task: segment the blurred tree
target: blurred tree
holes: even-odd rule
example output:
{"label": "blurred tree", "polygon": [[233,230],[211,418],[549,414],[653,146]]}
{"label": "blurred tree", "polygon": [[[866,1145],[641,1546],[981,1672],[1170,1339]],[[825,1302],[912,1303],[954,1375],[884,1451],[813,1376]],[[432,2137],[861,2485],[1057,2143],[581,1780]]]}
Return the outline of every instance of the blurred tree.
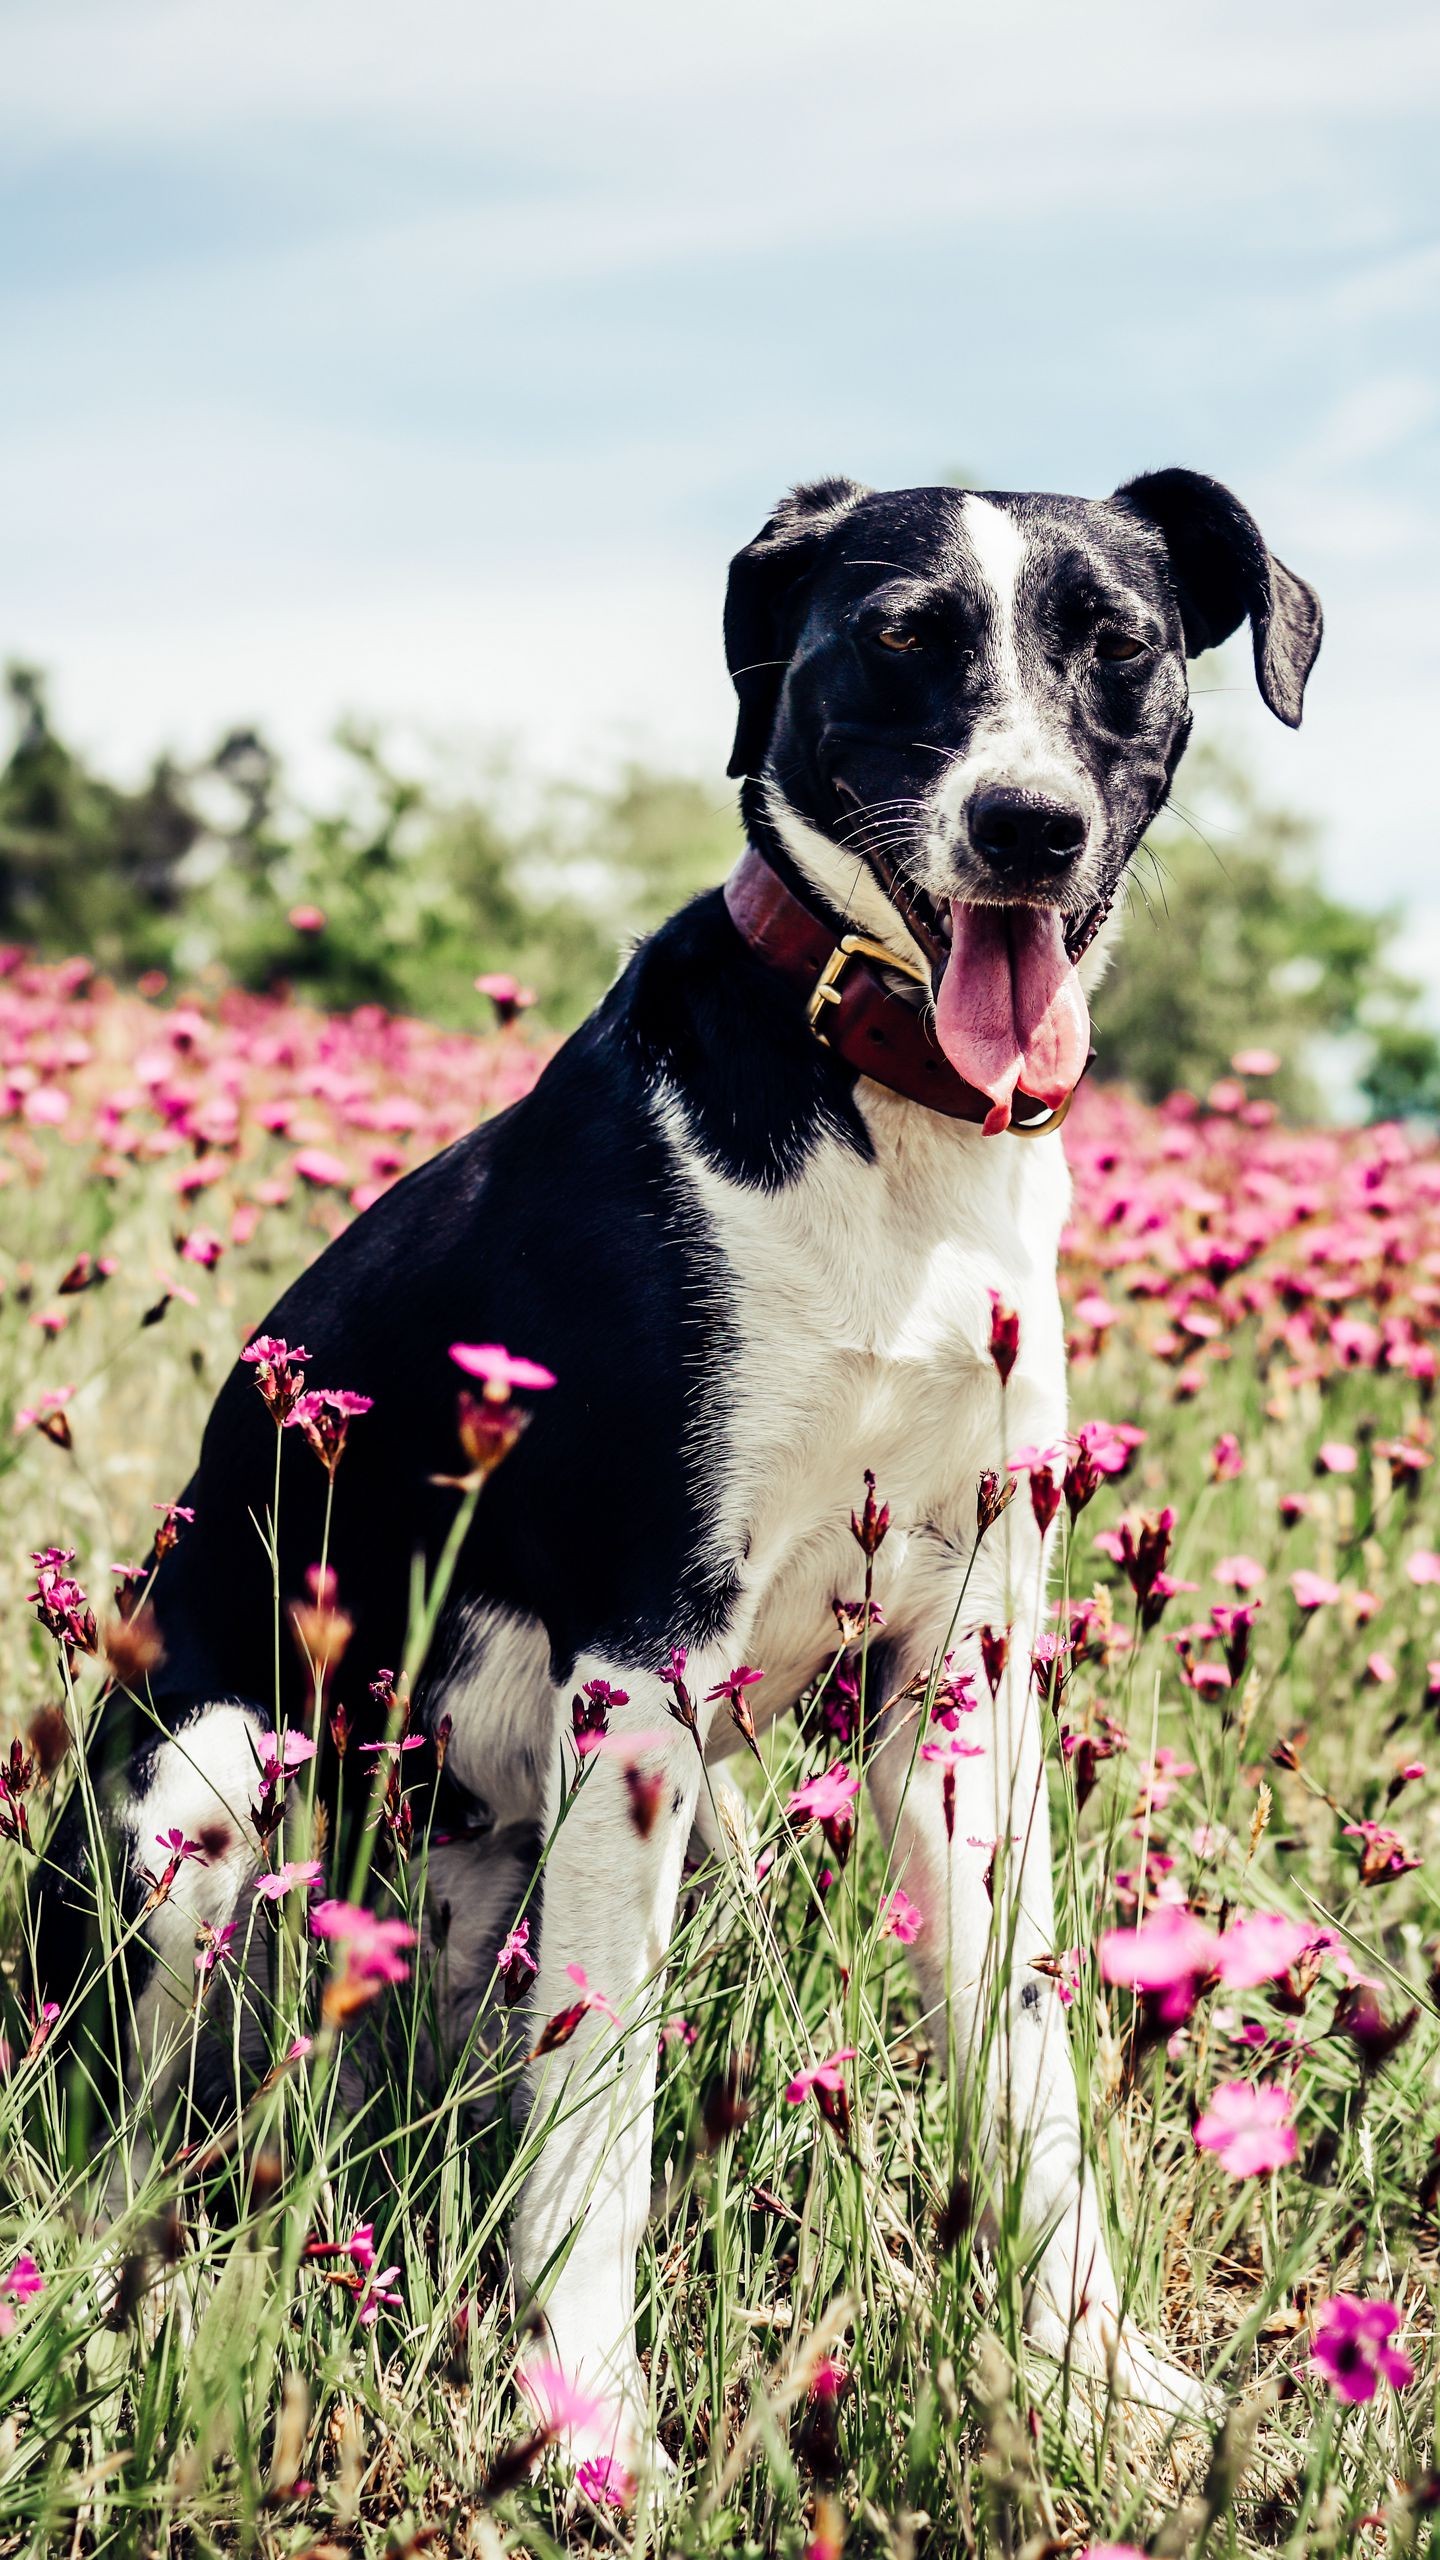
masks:
{"label": "blurred tree", "polygon": [[176,915],[184,894],[182,866],[200,828],[185,800],[182,778],[167,760],[158,761],[143,789],[130,794],[92,775],[51,726],[42,678],[36,669],[17,663],[6,670],[5,689],[16,720],[16,740],[0,778],[0,934],[44,946],[86,951],[108,968],[146,966],[165,956],[168,941],[162,920]]}
{"label": "blurred tree", "polygon": [[582,1018],[613,974],[624,945],[728,869],[739,837],[730,796],[691,779],[628,767],[609,788],[552,787],[529,794],[526,809],[499,769],[459,786],[400,772],[373,731],[351,725],[339,735],[350,779],[334,809],[308,814],[288,805],[277,759],[254,731],[233,731],[203,764],[184,770],[162,760],[143,789],[130,794],[94,775],[53,730],[38,672],[17,665],[6,678],[17,734],[0,779],[0,935],[49,951],[84,951],[113,973],[161,967],[192,975],[214,964],[255,988],[291,981],[329,1007],[372,1001],[456,1023],[476,1020],[475,975],[504,968],[536,988],[546,1019],[563,1028]]}
{"label": "blurred tree", "polygon": [[1201,817],[1180,816],[1178,802],[1152,828],[1127,877],[1126,918],[1101,1000],[1098,1074],[1129,1082],[1154,1100],[1181,1086],[1203,1094],[1239,1050],[1259,1046],[1277,1051],[1282,1067],[1269,1089],[1288,1110],[1315,1110],[1319,1101],[1309,1060],[1317,1042],[1341,1040],[1369,1059],[1359,1083],[1379,1112],[1433,1111],[1440,1096],[1440,1044],[1416,1015],[1419,990],[1389,963],[1398,920],[1392,913],[1353,908],[1328,893],[1318,881],[1310,823],[1266,804],[1234,757],[1210,747],[1190,751],[1181,778],[1187,812],[1198,805]]}
{"label": "blurred tree", "polygon": [[[339,734],[348,777],[333,807],[314,814],[293,807],[276,756],[254,731],[235,730],[197,767],[158,761],[144,787],[129,793],[99,777],[55,734],[38,672],[15,665],[6,678],[16,737],[0,776],[0,934],[50,952],[84,951],[113,973],[159,967],[188,976],[215,965],[254,988],[291,982],[326,1007],[373,1001],[455,1024],[477,1020],[476,974],[507,969],[536,990],[545,1019],[563,1029],[581,1018],[613,975],[623,947],[729,868],[739,826],[726,789],[632,765],[604,789],[551,785],[524,793],[498,765],[455,779],[402,772],[374,731],[353,725]],[[1307,824],[1266,804],[1234,760],[1207,748],[1187,759],[1182,786],[1199,819],[1162,818],[1129,871],[1125,925],[1100,1007],[1100,1074],[1126,1079],[1156,1099],[1180,1085],[1203,1092],[1243,1047],[1273,1047],[1284,1061],[1272,1091],[1292,1111],[1318,1105],[1309,1063],[1319,1042],[1342,1041],[1376,1114],[1440,1113],[1440,1045],[1417,1014],[1417,990],[1389,964],[1396,918],[1349,907],[1320,887]]]}

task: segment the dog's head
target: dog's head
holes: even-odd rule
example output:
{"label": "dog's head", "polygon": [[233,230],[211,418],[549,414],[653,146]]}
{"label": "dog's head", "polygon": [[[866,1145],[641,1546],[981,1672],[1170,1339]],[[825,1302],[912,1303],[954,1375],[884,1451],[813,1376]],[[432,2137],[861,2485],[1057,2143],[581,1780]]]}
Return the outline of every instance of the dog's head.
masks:
{"label": "dog's head", "polygon": [[1089,1019],[1070,953],[1113,897],[1127,863],[1165,796],[1190,729],[1186,661],[1250,621],[1259,692],[1278,718],[1295,726],[1322,629],[1315,593],[1268,551],[1253,519],[1226,489],[1199,474],[1174,469],[1135,479],[1106,501],[932,488],[879,493],[840,479],[798,488],[732,564],[725,618],[727,655],[741,708],[730,772],[746,777],[751,820],[769,819],[802,872],[848,922],[913,960],[922,952],[935,980],[937,1036],[957,1069],[995,1103],[990,1125],[1004,1127],[1016,1085],[1048,1103],[1062,1100],[1084,1067]]}

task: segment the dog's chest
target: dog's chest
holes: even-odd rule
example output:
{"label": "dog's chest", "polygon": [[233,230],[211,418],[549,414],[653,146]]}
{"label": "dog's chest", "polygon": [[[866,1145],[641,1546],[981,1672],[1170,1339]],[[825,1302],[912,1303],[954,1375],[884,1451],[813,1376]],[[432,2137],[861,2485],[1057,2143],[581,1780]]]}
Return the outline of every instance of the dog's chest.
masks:
{"label": "dog's chest", "polygon": [[[835,1139],[821,1142],[798,1179],[765,1194],[726,1182],[679,1140],[723,1259],[738,1332],[737,1358],[717,1385],[709,1445],[723,1453],[711,1495],[718,1549],[743,1558],[746,1634],[774,1695],[808,1677],[834,1634],[833,1601],[859,1589],[864,1564],[847,1526],[871,1468],[893,1523],[877,1564],[877,1585],[892,1628],[928,1608],[938,1574],[949,1575],[973,1536],[976,1476],[1026,1440],[1054,1438],[1064,1427],[1063,1337],[1055,1281],[1056,1250],[1069,1192],[1059,1142],[993,1141],[878,1093],[866,1109],[877,1154],[869,1165]],[[1004,1397],[989,1347],[993,1290],[1020,1318],[1020,1357]]]}

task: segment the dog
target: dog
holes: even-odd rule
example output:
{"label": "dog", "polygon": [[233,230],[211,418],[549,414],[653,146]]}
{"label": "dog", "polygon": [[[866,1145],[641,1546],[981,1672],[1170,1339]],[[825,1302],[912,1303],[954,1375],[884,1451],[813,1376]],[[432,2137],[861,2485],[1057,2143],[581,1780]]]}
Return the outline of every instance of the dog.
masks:
{"label": "dog", "polygon": [[[339,1475],[328,1553],[355,1630],[330,1692],[363,1731],[368,1683],[403,1656],[416,1555],[432,1570],[457,1512],[457,1344],[507,1345],[553,1376],[477,1506],[414,1697],[415,1729],[447,1740],[445,1774],[473,1815],[446,1852],[452,1964],[473,2007],[573,1772],[572,1698],[605,1698],[612,1742],[644,1733],[657,1786],[649,1827],[634,1820],[623,1749],[598,1754],[545,1859],[530,2014],[536,2028],[573,2004],[575,1961],[626,2022],[619,2037],[598,2011],[530,2073],[535,2105],[553,2114],[512,2230],[517,2286],[543,2306],[547,2356],[617,2413],[608,2449],[637,2447],[647,2396],[632,2329],[637,2257],[647,2212],[658,1988],[693,1826],[715,1828],[708,1774],[741,1740],[723,1690],[738,1665],[764,1672],[744,1695],[756,1728],[794,1706],[835,1652],[834,1604],[857,1580],[847,1513],[871,1469],[892,1514],[875,1562],[868,1790],[922,1927],[912,1951],[924,2017],[959,2069],[984,2076],[980,2120],[1019,2131],[1034,2340],[1172,2411],[1197,2407],[1196,2388],[1129,2328],[1086,2166],[1062,2008],[1034,1965],[1055,1943],[1043,1742],[1028,1666],[1043,1611],[1044,1555],[1023,1503],[978,1540],[976,1483],[1021,1443],[1056,1445],[1066,1434],[1064,1342],[1055,1266],[1069,1190],[1059,1123],[1089,1060],[1088,999],[1125,869],[1168,792],[1190,729],[1186,661],[1249,622],[1259,693],[1293,727],[1321,637],[1320,605],[1226,488],[1185,469],[1138,477],[1104,501],[822,481],[795,489],[732,563],[724,615],[746,850],[733,876],[654,932],[524,1098],[395,1186],[332,1244],[265,1319],[264,1335],[309,1348],[313,1375],[372,1398]],[[253,1817],[261,1734],[276,1725],[272,1563],[254,1529],[270,1507],[276,1430],[244,1359],[218,1395],[184,1504],[194,1520],[159,1564],[152,1598],[163,1653],[120,1768],[96,1775],[121,1888],[138,1912],[159,1833],[206,1841],[143,1920],[135,2034],[150,2056],[186,2037],[196,1938],[244,1912],[263,1853]],[[975,1753],[940,1774],[914,1751],[915,1687],[945,1651],[978,1675],[977,1629],[1011,1628],[999,1689],[976,1676]],[[71,1811],[47,1864],[41,1967],[72,1986],[92,1878],[85,1823]],[[288,1433],[282,1451],[278,1592],[288,1602],[321,1552],[324,1478]],[[1018,1352],[1002,1402],[990,1346],[995,1305],[1018,1317]],[[296,1727],[306,1708],[302,1667],[284,1664],[280,1711]],[[980,2015],[998,1947],[1000,2030],[980,2037]],[[1005,1842],[988,1880],[973,1843]],[[618,2056],[586,2082],[605,2037]]]}

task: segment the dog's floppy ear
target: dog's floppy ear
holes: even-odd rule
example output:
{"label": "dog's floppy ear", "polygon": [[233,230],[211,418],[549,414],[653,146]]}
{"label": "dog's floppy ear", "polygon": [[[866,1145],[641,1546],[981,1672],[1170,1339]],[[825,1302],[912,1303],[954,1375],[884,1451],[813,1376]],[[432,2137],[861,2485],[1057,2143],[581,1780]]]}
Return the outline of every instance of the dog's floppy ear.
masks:
{"label": "dog's floppy ear", "polygon": [[784,674],[798,630],[798,611],[803,583],[826,537],[859,500],[870,493],[860,484],[841,477],[799,486],[781,502],[757,536],[732,561],[725,604],[724,629],[727,662],[739,699],[738,723],[728,772],[733,778],[761,773]]}
{"label": "dog's floppy ear", "polygon": [[1269,552],[1254,520],[1227,488],[1202,474],[1171,468],[1137,477],[1116,492],[1116,500],[1145,517],[1161,532],[1168,546],[1189,656],[1225,641],[1247,616],[1250,620],[1258,688],[1270,711],[1292,728],[1300,724],[1303,692],[1321,642],[1322,620],[1320,601],[1309,585]]}

